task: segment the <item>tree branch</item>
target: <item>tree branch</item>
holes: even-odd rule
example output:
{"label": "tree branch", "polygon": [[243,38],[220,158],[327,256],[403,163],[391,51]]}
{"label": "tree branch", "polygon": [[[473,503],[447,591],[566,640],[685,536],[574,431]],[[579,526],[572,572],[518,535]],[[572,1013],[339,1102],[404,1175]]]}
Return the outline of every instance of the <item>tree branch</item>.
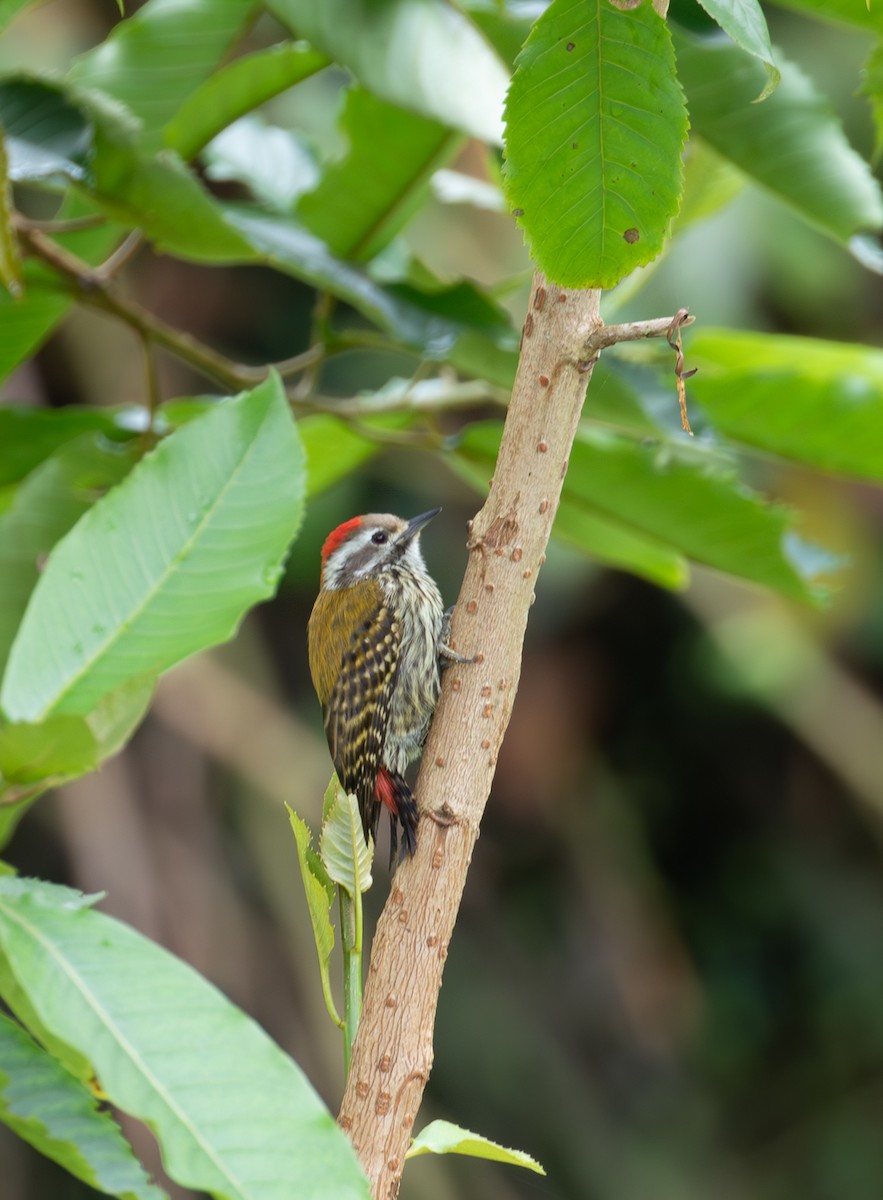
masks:
{"label": "tree branch", "polygon": [[[120,293],[111,278],[141,245],[141,235],[135,231],[100,267],[93,267],[47,236],[47,226],[16,214],[13,221],[25,247],[69,283],[72,295],[82,303],[119,318],[138,334],[145,343],[154,343],[229,390],[236,391],[259,384],[267,375],[268,367],[254,367],[235,362],[189,334],[172,326]],[[419,380],[395,396],[377,397],[363,403],[359,398],[338,400],[314,395],[315,368],[331,353],[353,348],[389,349],[392,343],[383,335],[367,330],[332,333],[327,324],[332,299],[323,292],[316,309],[320,316],[314,323],[317,338],[307,350],[272,365],[283,378],[303,373],[301,384],[289,394],[293,410],[299,413],[327,412],[349,420],[391,411],[437,412],[487,401],[504,402],[498,389],[481,382],[456,383],[443,380]],[[60,229],[89,227],[96,222],[91,218],[59,224]]]}
{"label": "tree branch", "polygon": [[433,1059],[433,1028],[443,969],[469,865],[519,681],[524,634],[593,365],[601,349],[621,340],[667,335],[673,318],[605,328],[600,320],[598,291],[568,291],[549,284],[539,272],[535,273],[517,373],[489,498],[470,526],[469,561],[453,620],[453,638],[463,653],[479,653],[478,663],[447,668],[439,704],[427,741],[416,788],[421,814],[416,854],[399,866],[375,933],[360,1025],[339,1117],[372,1184],[374,1200],[393,1200],[397,1196],[406,1154]]}
{"label": "tree branch", "polygon": [[[666,337],[677,318],[677,314],[675,317],[659,318],[649,320],[602,327],[592,345],[594,352],[624,341],[632,341],[658,337]],[[692,324],[696,318],[685,315],[680,324],[680,328]]]}
{"label": "tree branch", "polygon": [[401,390],[384,390],[378,394],[350,397],[330,397],[314,394],[292,404],[296,410],[325,413],[347,418],[369,418],[377,415],[403,412],[418,413],[437,413],[476,408],[481,405],[492,404],[505,407],[508,398],[500,388],[481,380],[450,380],[434,377],[415,381],[404,381]]}
{"label": "tree branch", "polygon": [[490,496],[470,528],[470,559],[454,616],[453,635],[461,651],[480,654],[480,663],[446,670],[440,703],[427,741],[416,789],[422,814],[416,854],[396,870],[390,896],[376,928],[360,1026],[339,1118],[371,1181],[375,1200],[390,1200],[397,1195],[406,1152],[433,1059],[433,1027],[442,972],[472,853],[519,679],[523,638],[537,574],[542,564],[591,370],[593,353],[585,354],[600,327],[599,292],[564,291],[535,274],[517,374]]}
{"label": "tree branch", "polygon": [[20,231],[29,230],[36,230],[52,236],[91,229],[103,225],[106,221],[105,215],[99,213],[71,218],[41,220],[28,218],[19,213],[15,217],[15,225]]}
{"label": "tree branch", "polygon": [[[137,231],[129,235],[120,246],[100,267],[94,268],[48,237],[42,227],[16,214],[15,223],[23,242],[29,250],[70,283],[72,294],[81,302],[116,317],[126,323],[146,341],[159,345],[206,376],[232,391],[254,386],[267,377],[268,368],[248,366],[231,360],[192,336],[170,325],[135,302],[121,296],[112,281],[112,276],[141,245],[141,236]],[[315,345],[297,355],[272,365],[284,377],[302,372],[320,361],[327,351],[324,345]]]}
{"label": "tree branch", "polygon": [[39,230],[27,227],[17,220],[16,224],[25,245],[49,266],[72,284],[72,292],[81,302],[119,318],[145,338],[168,350],[207,376],[233,391],[254,385],[266,377],[266,369],[246,367],[232,361],[186,333],[171,326],[136,303],[121,297],[109,279],[48,237]]}

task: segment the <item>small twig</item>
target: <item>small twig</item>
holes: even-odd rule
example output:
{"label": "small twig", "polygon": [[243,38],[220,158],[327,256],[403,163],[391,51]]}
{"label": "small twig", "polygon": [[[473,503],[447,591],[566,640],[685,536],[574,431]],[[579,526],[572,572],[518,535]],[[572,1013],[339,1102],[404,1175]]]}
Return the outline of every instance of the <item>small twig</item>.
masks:
{"label": "small twig", "polygon": [[683,313],[683,318],[680,322],[680,327],[692,324],[695,318],[682,309],[676,316],[612,325],[602,326],[587,339],[584,358],[588,359],[601,350],[618,343],[658,337],[667,337],[674,321],[678,320]]}
{"label": "small twig", "polygon": [[618,343],[661,337],[665,337],[678,356],[675,370],[678,400],[683,430],[693,437],[687,414],[685,385],[684,381],[695,374],[695,369],[687,372],[683,371],[684,361],[681,343],[681,329],[693,323],[695,318],[683,307],[672,317],[625,323],[617,325],[601,326],[590,335],[583,348],[579,367],[586,371],[596,360],[600,351]]}
{"label": "small twig", "polygon": [[[174,328],[132,301],[124,300],[111,285],[111,278],[138,249],[144,240],[139,231],[133,231],[110,257],[99,267],[93,268],[45,236],[47,228],[51,225],[53,231],[86,228],[98,222],[91,218],[84,218],[82,224],[76,222],[38,223],[17,215],[15,225],[33,252],[76,285],[77,294],[83,302],[110,312],[134,327],[141,335],[152,340],[205,374],[233,390],[257,384],[265,378],[269,368],[248,366],[234,362],[187,334]],[[325,345],[315,345],[299,354],[272,364],[283,378],[303,372],[323,358],[327,351]]]}
{"label": "small twig", "polygon": [[106,282],[124,265],[131,259],[143,243],[143,236],[139,230],[132,230],[112,254],[98,267],[94,269],[92,276]]}
{"label": "small twig", "polygon": [[314,303],[311,322],[311,342],[324,345],[327,340],[330,320],[336,304],[336,299],[330,292],[324,290],[318,292]]}
{"label": "small twig", "polygon": [[41,231],[22,227],[16,217],[16,225],[29,249],[62,276],[72,282],[74,294],[81,302],[118,317],[144,337],[161,346],[205,375],[233,391],[258,384],[267,376],[266,367],[251,368],[232,361],[190,335],[173,327],[134,302],[121,298],[111,282],[105,279],[86,263],[47,237]]}
{"label": "small twig", "polygon": [[37,220],[18,214],[15,219],[15,223],[19,230],[37,231],[50,235],[57,235],[82,231],[97,227],[105,223],[106,219],[103,214],[92,214],[79,217],[63,219]]}
{"label": "small twig", "polygon": [[669,346],[676,351],[677,357],[675,370],[677,385],[677,391],[681,416],[682,427],[686,433],[693,437],[687,414],[685,380],[695,375],[698,368],[684,372],[684,359],[681,341],[681,329],[693,320],[689,315],[687,309],[680,309],[672,319],[666,335]]}
{"label": "small twig", "polygon": [[317,380],[320,367],[328,351],[329,335],[329,323],[336,299],[328,291],[321,291],[317,295],[313,308],[311,320],[311,344],[308,352],[310,356],[303,369],[303,377],[297,386],[296,395],[300,398],[310,394]]}
{"label": "small twig", "polygon": [[[269,368],[249,366],[235,362],[190,335],[170,325],[135,302],[121,296],[109,276],[137,249],[137,237],[129,237],[102,267],[97,270],[49,238],[26,219],[16,215],[15,222],[25,246],[70,283],[74,294],[81,302],[117,317],[135,330],[146,344],[156,344],[232,391],[254,386],[266,378]],[[419,380],[401,394],[367,399],[337,399],[309,395],[302,384],[288,393],[294,411],[309,413],[327,412],[351,421],[377,414],[403,411],[436,412],[472,406],[483,402],[506,403],[502,391],[480,382],[459,383]],[[309,371],[329,354],[352,348],[388,348],[389,340],[370,331],[355,331],[332,336],[330,345],[317,342],[305,351],[272,365],[284,378]],[[420,448],[437,447],[438,439],[407,431],[360,429],[374,440]],[[149,390],[157,385],[148,379]]]}
{"label": "small twig", "polygon": [[479,380],[450,383],[444,379],[420,380],[417,386],[409,386],[400,393],[385,393],[345,398],[335,398],[315,394],[303,399],[291,397],[294,411],[309,413],[326,413],[346,419],[362,419],[377,415],[411,412],[429,414],[473,408],[483,404],[492,404],[505,407],[509,397],[505,392]]}
{"label": "small twig", "polygon": [[373,349],[386,352],[391,351],[401,355],[403,349],[402,345],[396,342],[387,335],[378,330],[369,329],[328,331],[326,347],[329,352],[356,349]]}
{"label": "small twig", "polygon": [[387,445],[403,448],[436,451],[442,447],[444,439],[440,436],[427,430],[407,429],[397,430],[380,428],[376,426],[368,426],[358,419],[352,417],[348,418],[352,429],[366,439]]}
{"label": "small twig", "polygon": [[275,362],[272,366],[282,378],[301,373],[322,360],[326,353],[326,347],[322,345],[312,345],[305,351],[286,359]]}

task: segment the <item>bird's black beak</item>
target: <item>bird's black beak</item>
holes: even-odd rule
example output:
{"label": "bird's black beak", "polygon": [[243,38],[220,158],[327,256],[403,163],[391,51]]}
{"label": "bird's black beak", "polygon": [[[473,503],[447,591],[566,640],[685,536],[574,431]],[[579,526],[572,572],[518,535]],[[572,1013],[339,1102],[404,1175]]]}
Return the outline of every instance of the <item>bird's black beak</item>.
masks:
{"label": "bird's black beak", "polygon": [[442,511],[440,507],[428,511],[413,518],[409,521],[406,527],[399,536],[398,542],[402,545],[406,545],[418,535],[424,526],[428,523]]}

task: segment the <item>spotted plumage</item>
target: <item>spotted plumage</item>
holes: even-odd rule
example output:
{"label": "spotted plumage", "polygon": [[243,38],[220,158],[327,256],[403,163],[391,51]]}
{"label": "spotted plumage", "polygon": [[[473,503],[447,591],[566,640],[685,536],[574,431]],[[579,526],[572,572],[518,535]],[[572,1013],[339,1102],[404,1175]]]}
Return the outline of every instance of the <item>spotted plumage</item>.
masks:
{"label": "spotted plumage", "polygon": [[439,656],[459,658],[442,643],[444,616],[439,591],[426,570],[419,547],[419,531],[438,509],[407,522],[389,514],[370,514],[347,521],[329,535],[322,550],[322,588],[310,618],[308,634],[310,670],[322,706],[329,749],[342,786],[357,797],[366,835],[376,836],[382,805],[390,811],[393,857],[397,842],[397,826],[401,823],[403,850],[412,853],[416,845],[417,805],[403,774],[409,762],[420,753],[440,688]]}
{"label": "spotted plumage", "polygon": [[[323,709],[327,741],[337,773],[346,790],[359,796],[364,820],[367,811],[371,819],[365,823],[375,837],[380,804],[372,804],[376,778],[382,762],[399,658],[401,631],[377,581],[365,580],[349,588],[319,593],[310,626],[310,644],[314,681]],[[322,653],[314,643],[317,629],[330,639],[330,652]],[[335,661],[340,666],[336,672],[330,669]]]}

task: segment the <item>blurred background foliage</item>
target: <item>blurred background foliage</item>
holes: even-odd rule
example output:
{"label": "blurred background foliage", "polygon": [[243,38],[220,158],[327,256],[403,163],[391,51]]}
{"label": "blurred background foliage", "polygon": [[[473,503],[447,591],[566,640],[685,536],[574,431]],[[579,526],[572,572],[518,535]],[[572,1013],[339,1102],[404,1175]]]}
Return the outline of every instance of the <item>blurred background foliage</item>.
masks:
{"label": "blurred background foliage", "polygon": [[[845,561],[826,608],[796,607],[701,567],[678,595],[591,562],[559,543],[552,547],[532,611],[521,685],[444,977],[434,1061],[423,1117],[446,1117],[536,1155],[549,1172],[546,1180],[483,1163],[425,1158],[408,1166],[401,1194],[409,1200],[571,1198],[653,1200],[877,1200],[883,1193],[883,510],[879,490],[740,451],[746,479],[804,512],[802,529]],[[361,510],[415,513],[440,503],[445,512],[424,538],[426,558],[451,603],[465,563],[465,525],[478,496],[436,456],[411,447],[389,447],[311,502],[277,597],[250,615],[235,643],[190,661],[162,679],[152,711],[126,750],[96,774],[52,792],[21,823],[8,854],[22,872],[109,893],[103,906],[191,962],[256,1018],[301,1063],[333,1110],[343,1085],[339,1040],[324,1011],[284,800],[316,825],[330,765],[306,665],[305,625],[318,584],[318,550],[328,529]],[[880,344],[883,280],[758,190],[733,180],[733,203],[688,227],[612,320],[657,316],[688,306],[703,327],[715,325]],[[315,293],[295,280],[260,267],[202,268],[145,251],[126,267],[126,284],[147,307],[244,362],[276,361],[309,343]],[[145,372],[136,339],[109,318],[78,308],[45,346],[3,384],[2,401],[51,407],[143,403]],[[508,215],[448,199],[440,185],[403,230],[404,243],[443,280],[467,275],[495,288],[520,323],[530,263]],[[832,101],[857,149],[870,156],[875,136],[866,100],[854,92],[870,43],[864,34],[770,7],[771,36]],[[106,35],[117,14],[106,0],[55,0],[21,14],[0,43],[0,67],[60,68]],[[3,1200],[83,1200],[93,1194],[0,1128]],[[298,127],[324,156],[335,144],[340,73],[326,72],[269,104],[269,119]],[[324,369],[322,391],[347,396],[415,369],[408,356],[353,350]],[[176,359],[159,359],[162,395],[193,395],[205,385]],[[616,378],[599,372],[589,392],[588,413],[616,403]],[[455,166],[484,176],[484,149],[468,142]],[[249,34],[253,49],[273,43],[280,31],[263,16]],[[145,1130],[126,1125],[145,1161],[157,1163]],[[381,869],[368,908],[379,911],[387,883]],[[677,406],[672,386],[659,403]]]}

